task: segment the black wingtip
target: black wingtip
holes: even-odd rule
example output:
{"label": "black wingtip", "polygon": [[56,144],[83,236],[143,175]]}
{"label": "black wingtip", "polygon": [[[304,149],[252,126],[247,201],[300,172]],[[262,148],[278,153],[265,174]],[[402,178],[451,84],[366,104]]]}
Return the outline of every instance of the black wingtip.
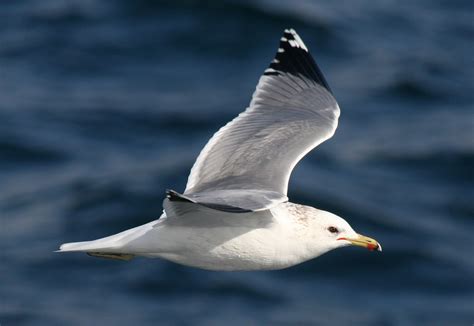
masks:
{"label": "black wingtip", "polygon": [[272,61],[267,69],[265,70],[264,75],[278,75],[282,73],[289,73],[295,75],[302,75],[314,81],[332,93],[330,88],[322,73],[302,40],[294,29],[286,29],[280,40],[280,44],[274,59]]}

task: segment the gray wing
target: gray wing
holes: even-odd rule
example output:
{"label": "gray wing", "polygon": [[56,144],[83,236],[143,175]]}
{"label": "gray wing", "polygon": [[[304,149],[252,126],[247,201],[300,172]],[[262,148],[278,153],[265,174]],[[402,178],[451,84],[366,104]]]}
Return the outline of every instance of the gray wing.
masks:
{"label": "gray wing", "polygon": [[[318,67],[300,38],[294,30],[285,30],[275,58],[260,79],[248,108],[214,135],[201,152],[191,171],[184,195],[192,197],[199,197],[204,200],[251,210],[265,209],[287,200],[286,196],[289,178],[294,167],[302,157],[315,147],[332,136],[336,129],[340,111],[328,85]],[[251,198],[246,194],[258,194]]]}

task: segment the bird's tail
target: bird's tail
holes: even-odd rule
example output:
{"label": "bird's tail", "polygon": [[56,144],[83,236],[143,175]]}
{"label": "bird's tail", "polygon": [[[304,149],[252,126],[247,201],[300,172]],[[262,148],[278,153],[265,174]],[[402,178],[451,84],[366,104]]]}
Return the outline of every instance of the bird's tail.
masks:
{"label": "bird's tail", "polygon": [[90,241],[68,243],[62,244],[57,252],[86,252],[88,255],[97,257],[114,259],[125,260],[131,260],[134,256],[133,254],[121,253],[117,252],[119,249],[117,245],[114,245],[107,241],[102,241],[107,238],[103,238],[105,239],[101,239]]}
{"label": "bird's tail", "polygon": [[122,232],[117,234],[95,240],[89,241],[66,243],[62,244],[57,252],[85,252],[92,256],[115,259],[126,260],[131,260],[135,255],[127,249],[130,241],[152,228],[156,221],[154,221],[147,224],[131,229]]}

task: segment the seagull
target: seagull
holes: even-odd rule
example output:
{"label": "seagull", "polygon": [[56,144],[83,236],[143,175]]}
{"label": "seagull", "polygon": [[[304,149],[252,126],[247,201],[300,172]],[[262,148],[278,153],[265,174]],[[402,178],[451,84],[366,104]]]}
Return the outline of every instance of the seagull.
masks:
{"label": "seagull", "polygon": [[307,153],[333,135],[337,127],[340,109],[325,78],[300,37],[293,29],[286,29],[280,40],[279,47],[273,60],[260,78],[248,108],[214,134],[199,155],[190,173],[184,194],[168,189],[163,204],[163,212],[159,219],[114,235],[91,241],[61,244],[59,252],[85,252],[92,256],[124,260],[129,260],[137,256],[163,259],[184,265],[209,270],[226,271],[275,270],[287,268],[315,258],[334,249],[351,245],[363,247],[373,251],[383,250],[377,241],[359,234],[342,218],[332,213],[312,207],[290,202],[287,196],[289,178],[294,167]]}

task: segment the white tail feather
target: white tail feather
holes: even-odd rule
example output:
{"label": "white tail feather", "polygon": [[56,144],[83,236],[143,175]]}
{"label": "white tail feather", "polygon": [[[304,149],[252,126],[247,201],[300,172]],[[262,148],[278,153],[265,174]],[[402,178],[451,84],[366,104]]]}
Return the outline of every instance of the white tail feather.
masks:
{"label": "white tail feather", "polygon": [[117,234],[95,240],[90,241],[66,243],[62,244],[57,252],[89,252],[112,253],[123,253],[127,251],[126,245],[133,239],[151,229],[158,221],[152,221],[152,222],[121,232]]}

